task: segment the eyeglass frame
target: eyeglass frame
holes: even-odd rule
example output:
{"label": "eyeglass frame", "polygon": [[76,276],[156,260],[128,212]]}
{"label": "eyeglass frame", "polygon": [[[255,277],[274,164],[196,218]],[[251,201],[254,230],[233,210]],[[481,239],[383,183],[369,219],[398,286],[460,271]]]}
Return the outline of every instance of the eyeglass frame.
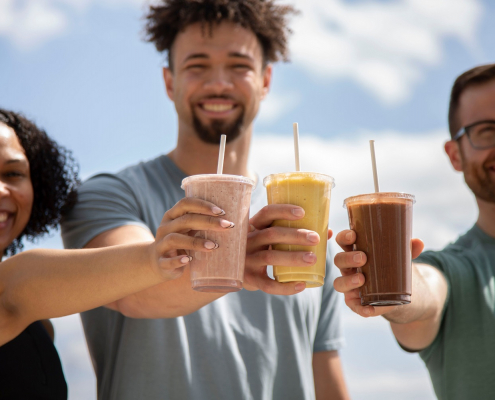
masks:
{"label": "eyeglass frame", "polygon": [[478,121],[476,122],[461,128],[453,137],[451,140],[456,141],[461,138],[465,133],[468,138],[469,142],[474,149],[480,150],[484,150],[490,148],[495,147],[495,143],[493,146],[485,147],[483,147],[475,146],[472,142],[470,137],[469,130],[470,129],[475,126],[484,123],[491,123],[495,124],[495,120],[481,120],[483,121]]}

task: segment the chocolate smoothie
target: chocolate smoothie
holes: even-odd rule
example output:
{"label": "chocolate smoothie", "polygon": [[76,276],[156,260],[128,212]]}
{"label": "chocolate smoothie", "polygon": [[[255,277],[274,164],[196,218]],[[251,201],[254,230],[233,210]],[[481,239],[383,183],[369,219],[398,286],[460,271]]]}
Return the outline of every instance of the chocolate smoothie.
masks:
{"label": "chocolate smoothie", "polygon": [[365,252],[367,256],[367,263],[360,269],[365,277],[365,283],[360,289],[361,305],[383,306],[408,304],[411,300],[411,260],[412,212],[414,196],[402,193],[374,193],[366,195],[357,196],[346,199],[344,203],[348,211],[350,228],[356,232],[357,239],[353,249]]}

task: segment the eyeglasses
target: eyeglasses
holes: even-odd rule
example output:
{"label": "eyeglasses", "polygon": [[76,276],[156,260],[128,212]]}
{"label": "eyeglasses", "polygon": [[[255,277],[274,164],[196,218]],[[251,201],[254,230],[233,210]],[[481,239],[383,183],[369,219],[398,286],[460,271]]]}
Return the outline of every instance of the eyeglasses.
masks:
{"label": "eyeglasses", "polygon": [[479,121],[464,127],[460,129],[457,133],[453,138],[453,140],[457,140],[462,137],[462,135],[466,134],[470,143],[473,148],[480,150],[489,149],[487,148],[495,147],[495,120],[482,120],[484,121]]}

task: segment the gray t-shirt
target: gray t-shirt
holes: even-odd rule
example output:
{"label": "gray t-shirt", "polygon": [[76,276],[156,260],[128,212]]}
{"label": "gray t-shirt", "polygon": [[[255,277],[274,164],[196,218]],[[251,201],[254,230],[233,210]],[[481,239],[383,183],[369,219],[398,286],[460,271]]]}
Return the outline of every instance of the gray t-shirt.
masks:
{"label": "gray t-shirt", "polygon": [[[98,396],[99,400],[174,399],[225,399],[240,400],[315,399],[312,366],[312,352],[339,350],[343,344],[339,298],[332,285],[335,274],[327,267],[327,278],[322,288],[308,289],[294,296],[278,296],[244,290],[229,294],[185,317],[165,319],[133,319],[103,307],[83,313],[82,320],[98,383]],[[165,212],[185,196],[180,186],[185,174],[165,155],[153,160],[130,167],[116,174],[101,174],[90,179],[80,187],[78,204],[62,223],[62,235],[66,248],[80,248],[97,235],[110,229],[125,225],[139,225],[155,233]],[[251,213],[258,211],[266,202],[263,188],[257,187],[253,192]]]}
{"label": "gray t-shirt", "polygon": [[431,265],[442,271],[448,283],[449,290],[440,329],[433,343],[419,354],[428,368],[437,397],[441,400],[463,400],[467,399],[486,400],[495,398],[495,250],[495,238],[489,236],[475,225],[471,230],[441,251],[436,252],[432,251],[425,252],[413,261]]}

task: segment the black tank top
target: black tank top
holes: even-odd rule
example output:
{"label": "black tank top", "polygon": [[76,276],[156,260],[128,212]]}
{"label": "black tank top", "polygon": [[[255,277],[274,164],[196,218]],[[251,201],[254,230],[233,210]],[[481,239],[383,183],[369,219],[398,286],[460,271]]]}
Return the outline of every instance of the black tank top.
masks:
{"label": "black tank top", "polygon": [[0,347],[0,400],[67,400],[67,388],[59,356],[47,332],[41,322],[35,322],[26,328],[21,334],[11,341]]}

